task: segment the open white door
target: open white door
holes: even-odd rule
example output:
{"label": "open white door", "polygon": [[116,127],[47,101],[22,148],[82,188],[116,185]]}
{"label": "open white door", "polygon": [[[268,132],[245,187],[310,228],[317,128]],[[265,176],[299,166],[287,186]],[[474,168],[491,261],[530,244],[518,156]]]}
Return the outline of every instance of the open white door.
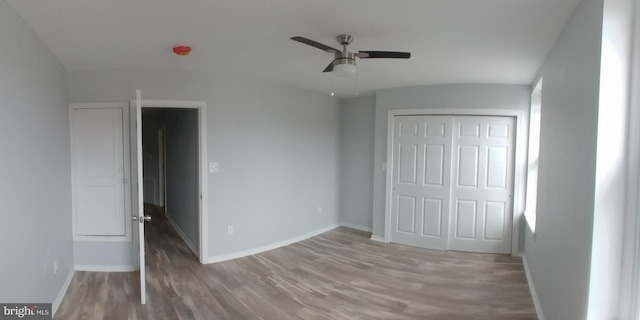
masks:
{"label": "open white door", "polygon": [[135,119],[135,129],[134,133],[135,139],[135,152],[136,166],[135,164],[137,192],[134,197],[136,200],[136,206],[132,215],[132,220],[138,225],[133,227],[137,232],[138,251],[140,272],[140,292],[141,304],[146,304],[146,275],[145,252],[144,222],[150,220],[150,216],[144,216],[143,177],[142,146],[142,131],[141,94],[140,90],[136,90],[136,97],[133,114]]}

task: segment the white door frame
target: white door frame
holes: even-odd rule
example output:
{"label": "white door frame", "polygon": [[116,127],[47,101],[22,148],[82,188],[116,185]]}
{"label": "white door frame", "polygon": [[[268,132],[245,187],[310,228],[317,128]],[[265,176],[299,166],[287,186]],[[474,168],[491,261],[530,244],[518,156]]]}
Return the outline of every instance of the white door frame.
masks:
{"label": "white door frame", "polygon": [[[204,264],[208,263],[208,213],[207,170],[207,103],[199,101],[160,100],[156,100],[142,99],[142,108],[175,108],[198,109],[199,135],[199,192],[200,196],[199,213],[199,257],[200,263]],[[135,103],[134,99],[131,103]]]}
{"label": "white door frame", "polygon": [[401,109],[388,111],[387,138],[387,151],[385,209],[384,242],[390,242],[390,235],[391,219],[393,160],[393,121],[395,116],[408,115],[439,115],[462,116],[493,116],[514,117],[516,125],[515,150],[514,185],[512,235],[511,255],[519,255],[519,243],[520,225],[523,218],[525,200],[526,188],[527,135],[528,129],[526,115],[525,111],[505,109],[478,109],[456,108],[440,108],[428,109],[424,109]]}

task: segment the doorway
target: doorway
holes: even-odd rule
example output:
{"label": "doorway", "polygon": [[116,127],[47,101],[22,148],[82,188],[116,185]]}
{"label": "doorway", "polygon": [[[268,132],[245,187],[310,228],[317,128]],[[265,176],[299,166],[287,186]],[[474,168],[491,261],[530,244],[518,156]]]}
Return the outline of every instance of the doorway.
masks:
{"label": "doorway", "polygon": [[[147,207],[163,214],[203,265],[208,259],[208,231],[206,155],[206,103],[194,101],[140,100],[139,118],[142,129],[140,133],[141,148],[132,142],[132,155],[140,155],[139,164],[143,170],[138,179],[142,194],[138,197]],[[140,252],[137,248],[142,242],[137,234],[134,234],[134,256],[138,256]],[[135,105],[138,103],[132,99],[131,104],[132,117],[137,118]],[[132,121],[132,133],[137,131],[135,125],[137,121]]]}
{"label": "doorway", "polygon": [[181,237],[194,254],[199,257],[199,200],[199,163],[198,110],[189,108],[143,108],[142,113],[143,168],[144,204],[145,212],[151,215],[153,221],[155,215],[158,219],[165,218]]}

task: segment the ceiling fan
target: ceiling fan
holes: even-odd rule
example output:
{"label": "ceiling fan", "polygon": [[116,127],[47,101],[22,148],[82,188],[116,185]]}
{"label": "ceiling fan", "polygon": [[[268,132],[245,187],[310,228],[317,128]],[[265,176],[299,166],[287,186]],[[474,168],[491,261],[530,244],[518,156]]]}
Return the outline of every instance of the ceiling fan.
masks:
{"label": "ceiling fan", "polygon": [[409,59],[412,54],[408,52],[386,51],[365,51],[351,52],[347,50],[347,46],[354,40],[353,36],[348,34],[341,34],[336,37],[336,39],[343,47],[342,51],[337,49],[315,41],[303,37],[297,36],[291,37],[290,39],[319,49],[334,54],[334,59],[322,72],[334,72],[334,74],[341,76],[348,76],[356,73],[356,58],[364,59],[383,58],[390,58]]}

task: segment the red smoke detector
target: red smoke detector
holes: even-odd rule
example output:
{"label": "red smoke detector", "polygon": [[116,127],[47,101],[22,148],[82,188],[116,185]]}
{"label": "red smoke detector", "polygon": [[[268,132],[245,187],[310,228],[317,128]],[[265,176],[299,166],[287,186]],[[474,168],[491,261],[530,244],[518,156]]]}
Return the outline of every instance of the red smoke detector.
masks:
{"label": "red smoke detector", "polygon": [[182,56],[186,56],[190,54],[191,50],[191,47],[187,46],[177,46],[173,48],[173,52],[178,55]]}

